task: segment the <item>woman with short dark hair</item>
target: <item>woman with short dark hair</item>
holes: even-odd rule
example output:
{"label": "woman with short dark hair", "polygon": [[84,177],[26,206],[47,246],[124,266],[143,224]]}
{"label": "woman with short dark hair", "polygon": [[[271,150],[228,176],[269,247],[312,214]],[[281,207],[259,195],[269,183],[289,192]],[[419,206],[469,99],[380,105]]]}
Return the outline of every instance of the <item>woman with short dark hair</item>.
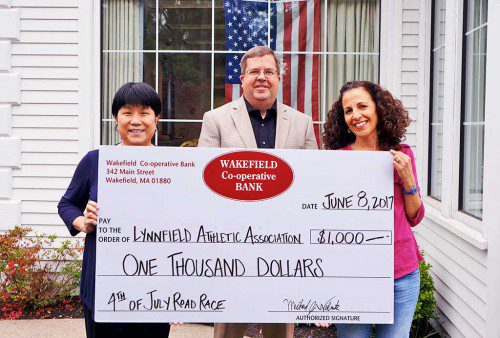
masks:
{"label": "woman with short dark hair", "polygon": [[[419,293],[420,284],[419,261],[423,259],[420,253],[411,228],[419,223],[425,214],[419,191],[414,156],[410,147],[402,142],[407,128],[411,121],[400,100],[395,99],[390,92],[371,82],[363,81],[347,82],[341,89],[339,97],[328,113],[323,139],[326,149],[338,150],[389,151],[393,155],[394,180],[394,324],[376,324],[375,337],[408,337]],[[372,324],[337,324],[339,338],[347,337],[352,338],[371,337]]]}
{"label": "woman with short dark hair", "polygon": [[[98,171],[98,150],[94,150],[87,153],[78,165],[68,188],[58,205],[59,214],[67,226],[72,236],[82,232],[86,233],[82,267],[82,274],[80,286],[80,295],[84,308],[87,337],[168,337],[170,327],[168,323],[95,323],[94,318],[95,272],[96,240],[96,231],[98,210],[97,197]],[[115,95],[112,105],[112,113],[117,125],[117,130],[122,140],[121,146],[151,146],[161,112],[161,101],[159,96],[152,87],[145,83],[127,83],[120,88]]]}

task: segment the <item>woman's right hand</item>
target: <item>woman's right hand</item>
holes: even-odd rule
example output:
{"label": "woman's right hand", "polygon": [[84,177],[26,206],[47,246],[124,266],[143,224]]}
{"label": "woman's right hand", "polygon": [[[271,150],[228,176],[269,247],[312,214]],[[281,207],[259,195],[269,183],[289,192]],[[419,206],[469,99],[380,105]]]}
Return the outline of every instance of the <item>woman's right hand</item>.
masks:
{"label": "woman's right hand", "polygon": [[94,232],[97,225],[98,209],[100,208],[96,202],[89,200],[86,206],[85,212],[84,216],[80,216],[76,218],[73,222],[73,227],[79,231],[83,232],[88,233]]}

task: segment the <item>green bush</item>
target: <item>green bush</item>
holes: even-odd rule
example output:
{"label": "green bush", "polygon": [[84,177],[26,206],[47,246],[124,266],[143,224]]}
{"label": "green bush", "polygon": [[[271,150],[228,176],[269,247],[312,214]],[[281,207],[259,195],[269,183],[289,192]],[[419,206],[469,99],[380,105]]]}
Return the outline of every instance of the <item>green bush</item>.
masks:
{"label": "green bush", "polygon": [[434,282],[430,273],[431,264],[421,261],[419,265],[420,273],[420,293],[414,316],[410,333],[410,337],[429,337],[436,333],[429,324],[430,319],[439,319],[436,310],[436,301],[434,295]]}
{"label": "green bush", "polygon": [[9,313],[8,317],[15,318],[19,316],[23,309],[35,309],[56,304],[74,294],[78,287],[81,274],[81,263],[79,256],[83,249],[79,241],[75,246],[69,241],[64,241],[57,248],[54,244],[57,236],[47,236],[43,235],[29,236],[32,229],[17,226],[0,235],[0,301],[2,314]]}

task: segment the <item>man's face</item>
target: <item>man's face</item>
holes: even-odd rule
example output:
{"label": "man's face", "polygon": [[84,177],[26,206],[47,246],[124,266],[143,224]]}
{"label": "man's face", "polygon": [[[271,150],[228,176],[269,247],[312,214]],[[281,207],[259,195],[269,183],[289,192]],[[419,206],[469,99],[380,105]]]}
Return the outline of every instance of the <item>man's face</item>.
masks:
{"label": "man's face", "polygon": [[250,58],[246,60],[246,67],[245,72],[241,75],[240,79],[242,83],[243,92],[245,97],[252,106],[257,109],[267,109],[272,106],[276,99],[280,81],[279,73],[273,56],[269,54],[263,56]]}

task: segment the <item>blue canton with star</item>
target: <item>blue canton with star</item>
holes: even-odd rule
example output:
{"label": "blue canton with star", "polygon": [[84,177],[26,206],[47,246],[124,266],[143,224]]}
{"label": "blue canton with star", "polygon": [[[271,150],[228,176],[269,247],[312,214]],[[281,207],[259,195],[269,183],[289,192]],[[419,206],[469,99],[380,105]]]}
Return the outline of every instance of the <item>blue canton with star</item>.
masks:
{"label": "blue canton with star", "polygon": [[276,5],[272,3],[268,8],[268,2],[261,1],[231,0],[223,0],[225,16],[226,44],[226,49],[228,52],[226,55],[226,65],[225,84],[241,84],[240,79],[240,61],[243,53],[230,53],[233,51],[245,51],[255,46],[264,45],[268,45],[268,13],[270,13],[271,20],[269,45],[271,49],[276,50]]}

